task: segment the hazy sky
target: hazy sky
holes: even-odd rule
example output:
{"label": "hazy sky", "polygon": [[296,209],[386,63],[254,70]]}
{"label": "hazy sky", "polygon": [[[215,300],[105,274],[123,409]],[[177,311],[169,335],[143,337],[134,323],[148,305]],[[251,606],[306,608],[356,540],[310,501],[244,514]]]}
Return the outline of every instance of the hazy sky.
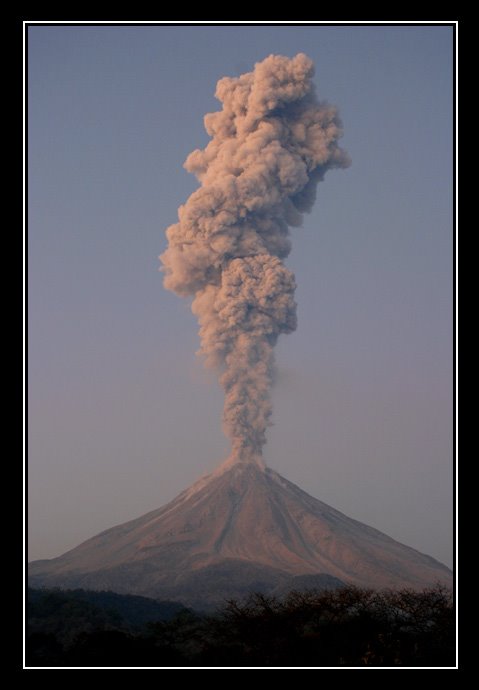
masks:
{"label": "hazy sky", "polygon": [[212,27],[38,26],[28,28],[29,216],[29,478],[30,559],[55,557],[98,532],[161,506],[228,456],[229,446],[221,430],[222,394],[213,373],[205,371],[194,353],[199,345],[196,322],[188,303],[164,289],[157,256],[166,248],[165,228],[177,220],[177,210],[198,184],[181,166],[189,152],[208,143],[202,116],[220,107],[213,94],[219,77],[240,75],[272,52],[291,56],[303,51],[315,61],[318,96],[339,106],[345,133],[341,143],[354,161],[349,169],[330,172],[318,189],[317,203],[301,229],[293,229],[293,250],[286,263],[297,275],[298,331],[281,339],[276,349],[279,378],[273,390],[273,421],[264,455],[267,464],[322,501],[451,566],[452,562],[453,443],[452,200],[453,35],[451,27]]}

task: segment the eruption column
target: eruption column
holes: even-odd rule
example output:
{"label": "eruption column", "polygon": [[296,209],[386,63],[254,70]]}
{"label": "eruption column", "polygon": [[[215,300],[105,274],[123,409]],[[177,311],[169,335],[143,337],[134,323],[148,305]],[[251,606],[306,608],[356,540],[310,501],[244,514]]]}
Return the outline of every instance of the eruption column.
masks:
{"label": "eruption column", "polygon": [[312,60],[301,53],[292,58],[271,55],[256,65],[254,71],[235,78],[224,77],[217,83],[216,96],[223,105],[222,111],[205,115],[205,128],[212,139],[204,150],[195,150],[186,158],[185,168],[196,175],[201,185],[178,210],[179,222],[167,228],[168,247],[161,257],[165,287],[181,296],[193,296],[192,310],[200,324],[201,352],[208,364],[220,371],[220,381],[225,393],[223,428],[232,443],[231,462],[256,462],[263,467],[262,450],[271,414],[270,390],[274,374],[274,347],[280,334],[293,332],[296,327],[295,279],[283,263],[290,251],[289,228],[301,225],[303,213],[311,210],[316,194],[316,187],[329,168],[349,166],[349,157],[338,145],[342,130],[336,107],[317,100],[312,80],[314,72]]}

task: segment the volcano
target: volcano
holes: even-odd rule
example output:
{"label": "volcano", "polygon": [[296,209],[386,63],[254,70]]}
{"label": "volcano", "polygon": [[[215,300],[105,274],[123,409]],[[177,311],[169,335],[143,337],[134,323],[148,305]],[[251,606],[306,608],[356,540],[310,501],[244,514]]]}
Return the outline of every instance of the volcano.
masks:
{"label": "volcano", "polygon": [[175,599],[194,606],[207,607],[252,591],[275,593],[308,587],[326,588],[349,584],[371,588],[409,588],[420,589],[440,583],[452,587],[452,573],[447,567],[434,559],[398,542],[377,530],[349,517],[311,496],[273,470],[252,462],[221,465],[214,473],[202,478],[166,505],[139,518],[109,529],[86,541],[58,558],[29,563],[29,585],[35,587],[78,588],[115,591],[165,599]]}

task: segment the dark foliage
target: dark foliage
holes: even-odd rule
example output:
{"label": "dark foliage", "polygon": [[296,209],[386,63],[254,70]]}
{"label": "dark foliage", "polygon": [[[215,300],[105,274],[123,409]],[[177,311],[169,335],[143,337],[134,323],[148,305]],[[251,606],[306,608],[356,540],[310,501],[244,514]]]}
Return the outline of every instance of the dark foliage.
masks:
{"label": "dark foliage", "polygon": [[128,597],[111,593],[44,591],[32,590],[29,594],[29,635],[27,643],[27,666],[158,666],[216,666],[311,667],[334,666],[416,666],[437,667],[454,666],[454,622],[452,596],[449,590],[438,586],[421,592],[406,589],[378,591],[348,587],[325,591],[292,592],[282,599],[255,593],[243,602],[230,601],[214,616],[201,615],[175,604],[162,603],[140,597]]}

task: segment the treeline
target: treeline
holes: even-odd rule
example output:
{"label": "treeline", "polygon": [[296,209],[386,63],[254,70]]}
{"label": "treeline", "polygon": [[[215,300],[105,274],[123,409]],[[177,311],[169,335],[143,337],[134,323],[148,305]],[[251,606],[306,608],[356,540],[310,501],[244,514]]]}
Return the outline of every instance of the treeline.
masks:
{"label": "treeline", "polygon": [[105,592],[29,590],[27,654],[27,666],[98,666],[111,667],[218,666],[312,667],[333,666],[415,666],[442,667],[454,665],[454,618],[451,592],[440,586],[419,592],[406,589],[378,591],[349,587],[326,591],[292,592],[282,600],[256,593],[243,602],[230,601],[214,615],[204,615],[185,608],[179,604]]}

